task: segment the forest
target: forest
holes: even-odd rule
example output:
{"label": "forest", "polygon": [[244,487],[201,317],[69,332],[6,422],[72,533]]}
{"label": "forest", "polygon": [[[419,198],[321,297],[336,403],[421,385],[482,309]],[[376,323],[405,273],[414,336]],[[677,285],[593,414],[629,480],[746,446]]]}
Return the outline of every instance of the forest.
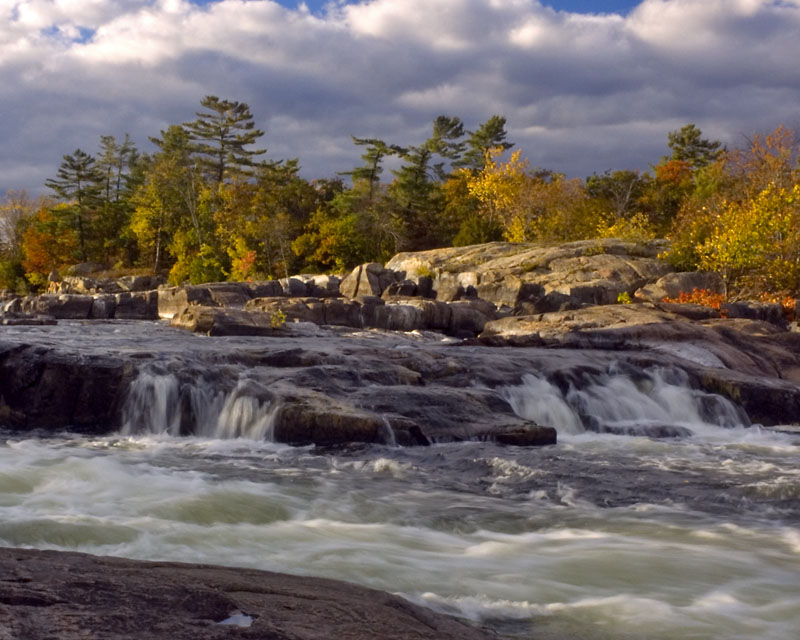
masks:
{"label": "forest", "polygon": [[712,270],[723,274],[732,296],[772,299],[797,295],[800,284],[800,136],[784,126],[751,136],[735,149],[707,139],[693,123],[667,134],[665,154],[645,171],[622,169],[593,174],[582,181],[531,164],[507,137],[506,118],[496,114],[469,131],[459,117],[441,115],[432,122],[429,139],[409,144],[353,136],[353,143],[362,150],[360,165],[331,177],[309,180],[300,176],[299,159],[268,160],[259,144],[263,136],[247,104],[207,95],[193,121],[172,125],[150,139],[156,151],[141,154],[130,137],[101,136],[96,155],[80,149],[64,156],[56,175],[44,183],[50,194],[34,198],[21,191],[8,191],[0,201],[0,288],[23,294],[45,289],[50,274],[77,263],[95,262],[114,272],[164,273],[171,283],[273,279],[304,272],[342,272],[366,261],[384,262],[395,253],[495,241],[555,243],[587,238],[614,237],[638,241],[665,236],[671,243],[664,257],[681,270]]}

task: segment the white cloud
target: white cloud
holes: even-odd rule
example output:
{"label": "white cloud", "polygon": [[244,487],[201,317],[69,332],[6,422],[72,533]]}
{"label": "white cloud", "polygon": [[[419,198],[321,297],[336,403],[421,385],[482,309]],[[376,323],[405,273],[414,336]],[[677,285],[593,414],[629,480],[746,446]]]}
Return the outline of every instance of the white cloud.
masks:
{"label": "white cloud", "polygon": [[554,11],[533,0],[377,0],[348,5],[333,2],[321,16],[304,9],[289,10],[270,0],[219,0],[202,7],[183,0],[0,0],[0,127],[0,188],[40,188],[43,176],[53,175],[63,154],[80,147],[94,152],[100,134],[130,132],[141,146],[169,124],[190,120],[205,94],[246,101],[267,134],[264,143],[276,157],[299,156],[307,176],[329,176],[359,161],[349,135],[380,136],[400,144],[417,143],[440,112],[461,116],[470,128],[497,112],[507,116],[511,139],[524,149],[532,163],[580,176],[610,168],[644,168],[665,153],[666,132],[693,121],[708,134],[736,143],[739,134],[795,123],[800,96],[800,2],[792,0],[645,0],[630,15],[580,15]]}

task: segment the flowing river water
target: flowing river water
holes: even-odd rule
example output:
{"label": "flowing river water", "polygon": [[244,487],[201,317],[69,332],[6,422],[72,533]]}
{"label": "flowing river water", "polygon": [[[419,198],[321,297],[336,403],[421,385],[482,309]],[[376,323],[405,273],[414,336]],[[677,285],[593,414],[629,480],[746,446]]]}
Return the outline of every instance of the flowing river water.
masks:
{"label": "flowing river water", "polygon": [[[667,374],[653,372],[650,386],[633,385],[623,373],[567,395],[533,374],[519,385],[498,390],[520,416],[560,426],[558,446],[528,449],[477,442],[410,448],[367,444],[326,451],[269,443],[268,408],[218,400],[203,437],[169,435],[170,378],[140,378],[129,399],[126,425],[116,434],[100,437],[63,434],[0,434],[0,545],[89,552],[95,554],[248,567],[342,579],[399,594],[415,602],[486,625],[505,638],[793,640],[800,629],[800,450],[796,436],[738,424],[738,410],[720,398],[716,415],[708,416],[692,391]],[[587,432],[584,423],[587,413],[624,427],[637,423],[676,424],[692,432],[688,437],[665,439]]]}

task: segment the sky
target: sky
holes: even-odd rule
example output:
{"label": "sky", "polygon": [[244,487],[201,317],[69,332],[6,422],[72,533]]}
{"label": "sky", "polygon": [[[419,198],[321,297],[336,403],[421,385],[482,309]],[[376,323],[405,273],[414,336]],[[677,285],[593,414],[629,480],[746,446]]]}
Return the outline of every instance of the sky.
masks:
{"label": "sky", "polygon": [[54,177],[63,156],[78,148],[96,154],[100,135],[131,136],[143,152],[153,150],[147,139],[170,125],[192,120],[206,94],[249,104],[270,159],[298,157],[305,177],[329,177],[358,165],[360,152],[349,136],[377,137],[399,145],[419,144],[427,138],[436,115],[459,116],[470,130],[496,113],[507,117],[509,137],[533,165],[580,177],[615,169],[647,169],[667,153],[667,133],[694,122],[706,136],[736,147],[754,133],[770,131],[780,124],[800,128],[800,0],[643,0],[639,2],[558,0],[367,0],[359,2],[267,0],[0,0],[0,193],[11,188],[45,193],[44,180]]}

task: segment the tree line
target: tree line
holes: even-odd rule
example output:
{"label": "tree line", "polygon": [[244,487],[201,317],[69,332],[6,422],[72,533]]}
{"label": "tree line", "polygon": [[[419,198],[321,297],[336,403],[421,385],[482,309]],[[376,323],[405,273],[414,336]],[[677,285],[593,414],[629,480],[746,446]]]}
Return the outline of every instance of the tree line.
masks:
{"label": "tree line", "polygon": [[666,256],[682,269],[709,269],[721,272],[733,290],[754,293],[795,293],[800,285],[800,139],[783,126],[730,151],[690,124],[667,134],[668,153],[647,171],[611,170],[580,180],[531,165],[507,138],[505,117],[494,115],[470,131],[458,117],[441,115],[433,121],[428,139],[410,145],[353,136],[353,143],[362,149],[361,164],[332,178],[308,180],[299,175],[299,160],[268,160],[258,144],[264,133],[256,127],[248,104],[206,96],[194,120],[173,125],[151,138],[155,152],[140,153],[129,137],[102,136],[96,156],[79,149],[64,157],[56,175],[45,183],[52,195],[36,199],[10,191],[0,203],[0,287],[25,292],[43,288],[50,272],[78,262],[97,262],[119,270],[139,270],[167,274],[171,283],[278,278],[301,272],[341,272],[366,261],[386,261],[393,253],[500,240],[558,242],[597,237],[620,237],[634,241],[667,236],[672,242]]}

